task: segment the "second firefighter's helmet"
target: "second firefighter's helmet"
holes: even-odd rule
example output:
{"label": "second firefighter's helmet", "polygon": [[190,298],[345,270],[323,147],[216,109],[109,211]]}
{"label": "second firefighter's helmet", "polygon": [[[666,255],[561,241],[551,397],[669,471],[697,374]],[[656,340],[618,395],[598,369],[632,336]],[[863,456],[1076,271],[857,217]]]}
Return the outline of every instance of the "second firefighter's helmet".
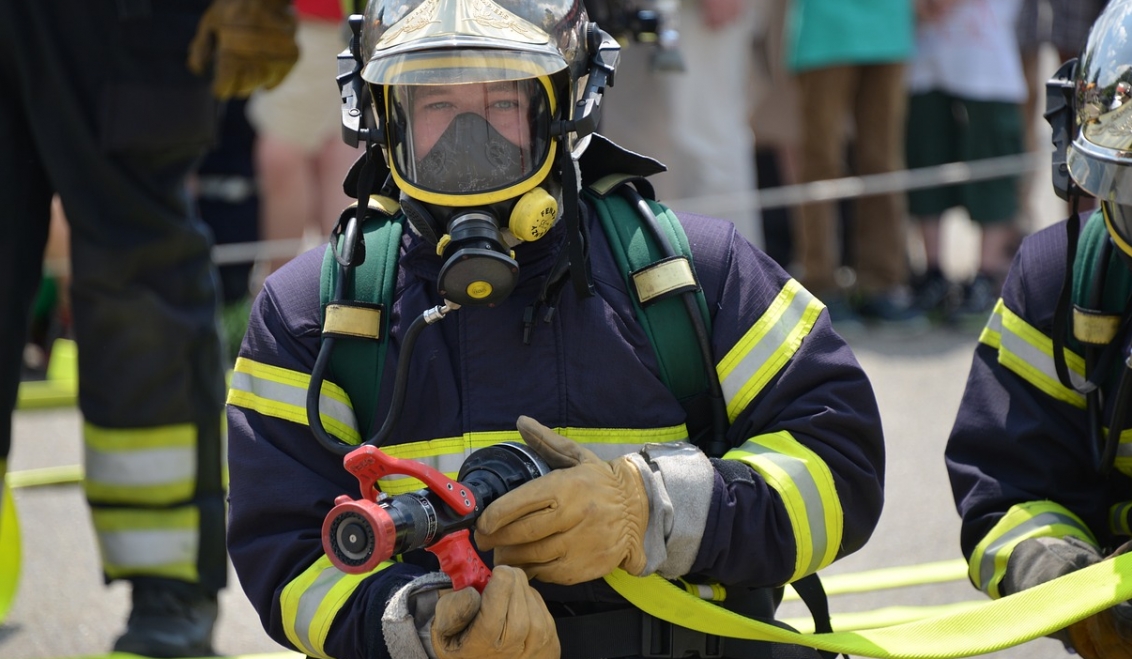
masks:
{"label": "second firefighter's helmet", "polygon": [[1070,174],[1077,185],[1100,201],[1108,230],[1114,242],[1126,256],[1132,257],[1132,39],[1132,0],[1111,0],[1093,25],[1086,45],[1077,63],[1073,92],[1073,105],[1076,116],[1077,134],[1068,150],[1067,161]]}

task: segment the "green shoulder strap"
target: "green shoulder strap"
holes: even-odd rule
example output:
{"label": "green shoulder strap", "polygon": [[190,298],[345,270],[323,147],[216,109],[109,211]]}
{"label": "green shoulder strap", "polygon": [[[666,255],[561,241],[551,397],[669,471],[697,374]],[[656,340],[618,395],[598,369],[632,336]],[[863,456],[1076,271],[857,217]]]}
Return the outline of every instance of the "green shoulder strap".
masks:
{"label": "green shoulder strap", "polygon": [[[668,208],[650,198],[646,200],[668,240],[686,264],[667,259],[637,209],[618,191],[633,180],[631,176],[612,175],[603,178],[589,186],[583,193],[593,202],[615,258],[630,291],[636,316],[652,343],[658,362],[662,381],[689,411],[703,409],[695,404],[708,394],[709,386],[706,368],[715,366],[705,364],[698,346],[692,319],[678,293],[695,291],[699,309],[710,337],[710,317],[706,300],[694,276],[690,246],[679,220]],[[661,273],[661,284],[650,284],[647,275],[672,267],[676,272],[670,276]],[[695,435],[693,428],[689,428],[690,435]]]}
{"label": "green shoulder strap", "polygon": [[[361,230],[364,243],[364,260],[356,266],[340,300],[332,300],[341,273],[332,245],[328,245],[323,262],[320,280],[320,297],[323,321],[323,337],[333,336],[337,342],[332,352],[329,367],[332,380],[349,394],[363,442],[373,434],[374,412],[385,362],[387,342],[388,312],[393,297],[404,219],[395,200],[373,195]],[[355,207],[348,208],[345,213],[355,213]]]}
{"label": "green shoulder strap", "polygon": [[[1107,263],[1102,263],[1102,251],[1109,239],[1102,211],[1098,209],[1082,227],[1073,266],[1070,348],[1082,355],[1084,345],[1105,346],[1114,339],[1127,309],[1128,302],[1132,293],[1132,271],[1127,268],[1120,258],[1110,258]],[[1105,267],[1103,295],[1099,301],[1093,301],[1092,289],[1098,267]],[[1115,359],[1110,372],[1100,377],[1100,383],[1109,385],[1110,392],[1122,360]]]}

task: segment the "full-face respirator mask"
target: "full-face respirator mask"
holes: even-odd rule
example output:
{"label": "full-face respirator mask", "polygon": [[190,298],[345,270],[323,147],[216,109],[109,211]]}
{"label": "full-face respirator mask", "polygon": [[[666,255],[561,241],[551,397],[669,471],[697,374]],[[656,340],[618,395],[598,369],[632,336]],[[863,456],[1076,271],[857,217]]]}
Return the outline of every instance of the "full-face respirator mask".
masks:
{"label": "full-face respirator mask", "polygon": [[[560,187],[548,176],[557,147],[550,137],[550,125],[557,107],[548,77],[468,83],[387,85],[384,96],[389,129],[387,143],[391,173],[401,191],[400,205],[412,230],[434,246],[444,261],[438,280],[438,294],[459,305],[494,305],[511,294],[518,277],[518,265],[511,250],[517,243],[537,240],[545,236],[558,218]],[[438,77],[433,70],[429,83]]]}

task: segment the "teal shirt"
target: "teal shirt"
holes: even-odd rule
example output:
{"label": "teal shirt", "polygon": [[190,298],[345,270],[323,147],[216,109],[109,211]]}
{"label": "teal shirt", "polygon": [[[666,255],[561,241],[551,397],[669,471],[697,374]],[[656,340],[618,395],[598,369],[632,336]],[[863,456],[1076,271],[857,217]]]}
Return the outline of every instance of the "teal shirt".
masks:
{"label": "teal shirt", "polygon": [[786,28],[786,61],[789,68],[794,72],[830,66],[895,62],[903,61],[911,57],[914,41],[914,20],[913,0],[792,0]]}

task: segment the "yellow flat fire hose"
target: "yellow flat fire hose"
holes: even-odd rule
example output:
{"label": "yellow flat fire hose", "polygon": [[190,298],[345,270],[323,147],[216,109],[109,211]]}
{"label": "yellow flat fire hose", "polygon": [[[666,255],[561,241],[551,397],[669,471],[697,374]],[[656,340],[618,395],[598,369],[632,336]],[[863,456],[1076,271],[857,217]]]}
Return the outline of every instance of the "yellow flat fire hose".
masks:
{"label": "yellow flat fire hose", "polygon": [[866,630],[812,634],[801,634],[742,616],[702,600],[657,576],[638,578],[619,570],[605,577],[606,581],[632,604],[650,615],[699,632],[734,638],[801,645],[827,651],[886,659],[947,659],[990,653],[1044,636],[1118,603],[1132,599],[1132,552],[1104,561],[1030,589],[996,600],[989,600],[961,610],[912,622]]}
{"label": "yellow flat fire hose", "polygon": [[0,624],[5,620],[13,602],[17,588],[20,573],[21,545],[18,521],[10,487],[5,480],[0,496]]}

